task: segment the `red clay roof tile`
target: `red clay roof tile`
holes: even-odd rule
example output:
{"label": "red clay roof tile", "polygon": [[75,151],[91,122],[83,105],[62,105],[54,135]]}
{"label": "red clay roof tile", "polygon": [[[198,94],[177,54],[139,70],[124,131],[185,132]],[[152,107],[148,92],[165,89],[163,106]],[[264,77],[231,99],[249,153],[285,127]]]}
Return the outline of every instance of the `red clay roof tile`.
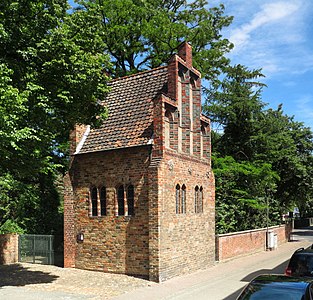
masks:
{"label": "red clay roof tile", "polygon": [[153,106],[152,101],[159,93],[166,93],[167,86],[167,76],[168,72],[167,67],[160,67],[152,70],[116,79],[110,82],[111,89],[107,97],[103,102],[108,107],[109,115],[100,128],[91,130],[79,153],[84,153],[129,147],[147,145],[153,134],[152,117],[152,112]]}

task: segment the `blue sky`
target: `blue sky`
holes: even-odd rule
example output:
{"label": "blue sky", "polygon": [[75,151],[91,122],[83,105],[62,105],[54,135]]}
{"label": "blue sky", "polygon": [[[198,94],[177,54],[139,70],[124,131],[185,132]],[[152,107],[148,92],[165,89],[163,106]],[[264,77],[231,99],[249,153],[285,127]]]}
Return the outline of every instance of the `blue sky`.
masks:
{"label": "blue sky", "polygon": [[234,64],[242,64],[252,69],[262,68],[262,72],[266,77],[262,80],[267,86],[264,90],[262,97],[263,102],[268,103],[268,107],[276,108],[282,102],[285,115],[294,116],[296,121],[302,122],[313,130],[313,0],[283,0],[279,1],[271,0],[226,0],[222,1],[216,0],[209,1],[210,6],[215,6],[222,2],[225,6],[225,14],[235,16],[232,25],[223,31],[223,35],[236,45],[229,56]]}

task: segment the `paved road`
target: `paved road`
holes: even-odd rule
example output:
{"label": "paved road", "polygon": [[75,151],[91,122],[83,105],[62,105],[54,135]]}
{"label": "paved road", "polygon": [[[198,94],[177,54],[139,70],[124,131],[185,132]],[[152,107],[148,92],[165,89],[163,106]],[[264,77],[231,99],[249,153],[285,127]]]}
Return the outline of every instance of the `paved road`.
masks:
{"label": "paved road", "polygon": [[133,300],[223,300],[234,300],[244,285],[257,275],[263,273],[283,273],[289,258],[295,249],[304,246],[309,246],[313,241],[313,230],[296,230],[293,236],[293,241],[279,246],[277,250],[265,252],[261,252],[218,264],[204,271],[200,271],[193,274],[172,279],[160,284],[153,283],[140,279],[124,275],[109,274],[75,269],[65,269],[52,266],[34,265],[26,265],[0,266],[0,300],[69,300],[88,299]]}
{"label": "paved road", "polygon": [[313,241],[313,230],[308,229],[304,230],[295,230],[292,237],[293,241],[279,246],[278,250],[263,252],[239,258],[226,262],[220,263],[207,270],[181,277],[172,279],[157,286],[145,287],[111,299],[113,300],[194,300],[231,300],[236,299],[242,288],[252,279],[259,274],[270,273],[284,273],[286,266],[293,251],[301,247],[307,247],[311,245]]}

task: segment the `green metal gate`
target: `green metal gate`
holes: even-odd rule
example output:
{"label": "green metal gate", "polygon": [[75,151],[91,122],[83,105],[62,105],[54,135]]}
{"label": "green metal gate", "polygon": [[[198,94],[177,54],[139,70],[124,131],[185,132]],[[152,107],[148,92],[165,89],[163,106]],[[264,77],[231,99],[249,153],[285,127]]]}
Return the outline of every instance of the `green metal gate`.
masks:
{"label": "green metal gate", "polygon": [[37,235],[25,234],[23,235],[19,235],[19,262],[25,262],[30,263],[39,264],[54,265],[54,235]]}

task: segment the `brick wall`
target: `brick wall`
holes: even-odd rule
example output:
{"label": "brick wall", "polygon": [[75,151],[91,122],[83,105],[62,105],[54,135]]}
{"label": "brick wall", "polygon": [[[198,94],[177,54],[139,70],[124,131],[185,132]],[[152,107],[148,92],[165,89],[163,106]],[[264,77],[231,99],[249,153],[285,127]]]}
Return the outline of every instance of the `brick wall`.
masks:
{"label": "brick wall", "polygon": [[[215,259],[215,194],[213,173],[209,171],[209,167],[208,163],[186,155],[167,152],[161,164],[159,175],[160,189],[160,275],[159,280],[162,281],[172,277],[193,272],[197,270],[206,268],[214,263]],[[176,204],[175,193],[177,184],[186,186],[186,213],[176,214]],[[203,213],[195,213],[195,187],[203,186]]]}
{"label": "brick wall", "polygon": [[18,261],[18,235],[16,234],[1,234],[0,237],[0,264],[8,264],[17,263]]}
{"label": "brick wall", "polygon": [[192,68],[192,49],[191,45],[186,42],[183,42],[178,48],[178,56],[182,58],[185,61],[188,68]]}
{"label": "brick wall", "polygon": [[[267,228],[262,228],[264,229],[259,229],[247,231],[233,233],[218,235],[216,237],[216,260],[221,261],[247,254],[254,253],[258,251],[262,251],[266,250],[266,236]],[[292,228],[291,224],[287,224],[285,225],[270,227],[268,231],[273,231],[277,238],[278,245],[287,242]]]}
{"label": "brick wall", "polygon": [[[73,265],[78,268],[96,270],[117,273],[123,273],[148,277],[149,264],[148,257],[149,253],[148,189],[148,170],[150,147],[141,147],[79,155],[75,156],[71,170],[71,183],[73,187],[73,206],[69,203],[65,212],[65,230],[67,242],[64,247],[66,266]],[[116,190],[119,185],[128,185],[133,184],[135,191],[135,216],[117,216],[117,203]],[[101,187],[105,185],[107,192],[107,215],[99,217],[89,217],[89,191],[91,186]],[[84,233],[84,242],[76,242],[77,233]]]}
{"label": "brick wall", "polygon": [[[64,183],[64,267],[75,267],[76,244],[75,235],[75,227],[74,206],[74,194],[73,190],[74,186],[74,180],[73,175],[71,176],[68,172],[64,177],[63,181]],[[71,184],[73,180],[73,185]]]}
{"label": "brick wall", "polygon": [[70,132],[70,152],[71,154],[75,153],[76,150],[79,143],[82,139],[84,134],[85,133],[88,126],[84,125],[75,125],[74,129]]}
{"label": "brick wall", "polygon": [[[73,196],[73,201],[68,197],[66,201],[65,220],[65,266],[96,270],[117,273],[123,273],[142,276],[154,281],[162,281],[172,277],[206,267],[214,262],[215,255],[214,228],[215,205],[214,200],[214,179],[206,160],[195,159],[183,154],[168,153],[166,157],[150,159],[150,147],[139,147],[134,148],[80,155],[76,155],[73,161],[71,172],[74,176],[70,177],[74,192],[68,188],[68,193]],[[116,187],[121,184],[133,184],[135,188],[135,216],[116,216]],[[97,217],[89,217],[89,190],[91,186],[104,186],[107,190],[107,201],[108,209],[107,216]],[[177,183],[186,185],[187,197],[187,209],[186,214],[175,214],[175,188]],[[196,214],[194,210],[195,185],[204,187],[204,212]],[[84,234],[84,242],[76,242],[76,235],[81,232]]]}
{"label": "brick wall", "polygon": [[[149,279],[155,281],[163,281],[173,277],[205,268],[214,263],[215,259],[215,195],[214,176],[211,170],[210,157],[211,151],[210,146],[210,129],[203,137],[203,153],[200,153],[201,131],[200,115],[201,111],[201,98],[200,91],[201,83],[200,74],[195,70],[187,69],[184,65],[190,68],[192,63],[187,64],[179,57],[175,56],[174,60],[169,63],[169,91],[175,90],[176,102],[172,102],[163,95],[154,100],[154,114],[153,118],[154,132],[154,141],[149,186],[150,191],[149,202],[149,226],[150,230],[149,239],[149,254],[150,268]],[[176,214],[176,184],[186,185],[186,213]],[[196,186],[203,188],[203,213],[195,213],[195,190]],[[169,135],[165,134],[165,118],[166,112],[172,112],[173,122]],[[180,88],[177,89],[178,71],[184,74],[180,80]],[[170,136],[169,147],[165,147],[165,136]],[[181,141],[178,136],[179,128],[181,129]],[[177,81],[170,81],[172,77]]]}

